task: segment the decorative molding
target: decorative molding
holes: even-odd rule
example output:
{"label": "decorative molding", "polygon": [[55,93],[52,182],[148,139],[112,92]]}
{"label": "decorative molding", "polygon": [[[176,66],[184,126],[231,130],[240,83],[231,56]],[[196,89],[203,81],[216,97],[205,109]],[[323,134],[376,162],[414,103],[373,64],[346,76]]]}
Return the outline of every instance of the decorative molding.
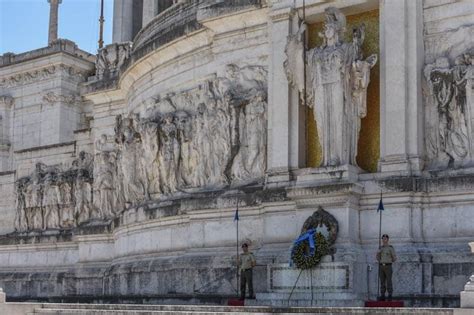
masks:
{"label": "decorative molding", "polygon": [[47,79],[56,76],[65,76],[77,78],[81,80],[85,80],[87,78],[88,72],[71,66],[61,64],[59,65],[54,65],[42,68],[37,70],[20,73],[12,76],[0,79],[0,87],[7,88],[15,87],[21,85],[32,83]]}
{"label": "decorative molding", "polygon": [[47,104],[52,105],[56,103],[60,103],[70,105],[77,103],[80,99],[79,95],[72,94],[68,95],[62,95],[51,91],[46,93],[45,94],[42,99],[47,103]]}
{"label": "decorative molding", "polygon": [[15,154],[20,154],[28,152],[43,150],[60,147],[67,146],[74,146],[76,145],[76,141],[70,141],[72,142],[67,142],[55,144],[47,145],[43,146],[33,147],[25,149],[14,151]]}
{"label": "decorative molding", "polygon": [[11,96],[3,95],[4,96],[0,96],[0,106],[3,107],[10,108],[12,107],[14,103],[14,99]]}

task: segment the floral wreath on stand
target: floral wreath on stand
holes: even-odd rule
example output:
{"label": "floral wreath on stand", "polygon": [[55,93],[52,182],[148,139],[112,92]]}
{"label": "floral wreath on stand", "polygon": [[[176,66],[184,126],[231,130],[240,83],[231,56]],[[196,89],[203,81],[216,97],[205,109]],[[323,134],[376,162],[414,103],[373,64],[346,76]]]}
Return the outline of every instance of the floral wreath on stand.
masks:
{"label": "floral wreath on stand", "polygon": [[[338,222],[332,215],[319,206],[317,211],[304,222],[301,234],[294,242],[291,252],[291,262],[299,269],[310,269],[316,267],[324,256],[332,253],[332,248],[330,247],[334,244],[337,237],[338,229]],[[327,233],[323,233],[321,232],[323,228],[327,228]]]}

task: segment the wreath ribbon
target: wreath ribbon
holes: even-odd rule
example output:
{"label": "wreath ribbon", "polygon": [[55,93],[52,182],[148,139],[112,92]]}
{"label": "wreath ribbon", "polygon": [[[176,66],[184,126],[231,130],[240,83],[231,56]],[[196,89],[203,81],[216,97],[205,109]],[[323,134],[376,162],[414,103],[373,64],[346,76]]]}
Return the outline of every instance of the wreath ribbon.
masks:
{"label": "wreath ribbon", "polygon": [[309,241],[309,246],[310,248],[309,255],[305,255],[308,256],[313,256],[315,252],[316,248],[316,246],[314,240],[314,235],[316,232],[316,230],[314,229],[309,229],[311,230],[307,230],[304,234],[300,235],[300,237],[294,241],[294,247],[307,240]]}

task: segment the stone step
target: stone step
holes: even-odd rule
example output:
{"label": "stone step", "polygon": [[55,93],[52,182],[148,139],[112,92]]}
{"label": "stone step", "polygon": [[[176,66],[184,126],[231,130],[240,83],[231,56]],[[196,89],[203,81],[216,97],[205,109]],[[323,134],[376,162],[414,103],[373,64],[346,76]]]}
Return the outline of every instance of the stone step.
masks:
{"label": "stone step", "polygon": [[36,308],[32,314],[82,315],[102,315],[106,314],[115,315],[146,315],[161,314],[165,315],[169,314],[186,315],[215,315],[226,314],[239,315],[243,314],[262,315],[268,315],[277,313],[282,314],[315,314],[338,315],[354,314],[361,315],[453,315],[453,309],[427,308],[375,308],[353,307],[276,307],[250,306],[242,307],[187,305],[116,305],[106,304],[102,305],[94,304],[41,304]]}

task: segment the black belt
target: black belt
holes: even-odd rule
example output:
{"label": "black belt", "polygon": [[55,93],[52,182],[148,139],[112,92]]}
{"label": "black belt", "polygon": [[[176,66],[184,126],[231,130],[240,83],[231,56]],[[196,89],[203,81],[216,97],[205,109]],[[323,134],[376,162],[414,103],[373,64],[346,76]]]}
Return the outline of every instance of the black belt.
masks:
{"label": "black belt", "polygon": [[386,266],[390,266],[393,264],[391,263],[382,263],[379,265]]}
{"label": "black belt", "polygon": [[247,268],[249,269],[242,269],[242,271],[248,271],[253,269],[251,268]]}

